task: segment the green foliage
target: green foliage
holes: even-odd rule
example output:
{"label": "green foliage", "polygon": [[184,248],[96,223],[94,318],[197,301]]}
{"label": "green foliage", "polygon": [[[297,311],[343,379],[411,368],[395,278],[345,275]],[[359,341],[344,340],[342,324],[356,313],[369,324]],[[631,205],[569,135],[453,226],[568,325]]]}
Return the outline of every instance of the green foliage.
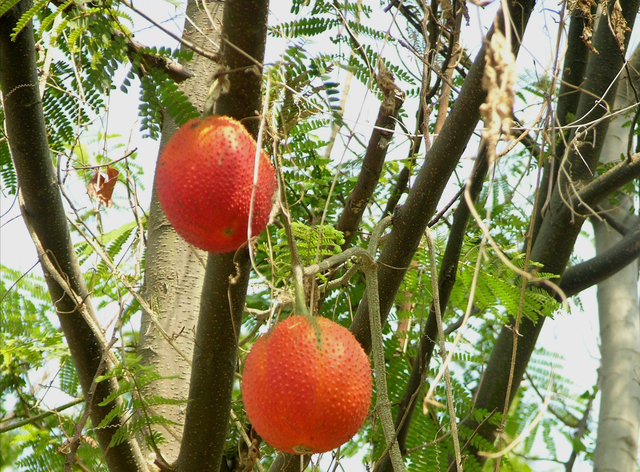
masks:
{"label": "green foliage", "polygon": [[0,380],[0,388],[7,394],[21,392],[27,385],[27,374],[32,370],[44,367],[48,361],[60,358],[61,355],[68,356],[62,335],[49,319],[53,312],[44,279],[39,276],[21,273],[4,266],[0,266],[3,276],[0,282],[1,293],[0,340],[0,357],[1,361]]}
{"label": "green foliage", "polygon": [[[33,17],[45,7],[49,0],[40,0],[35,2],[32,7],[23,14],[17,23],[13,30],[11,37],[13,41],[17,36],[32,19]],[[1,7],[0,9],[0,15],[2,15]],[[9,1],[8,3],[10,4],[13,2]]]}
{"label": "green foliage", "polygon": [[197,110],[189,100],[187,96],[167,75],[163,70],[153,69],[141,78],[141,103],[139,107],[142,129],[146,130],[152,139],[159,139],[161,126],[166,112],[173,118],[177,125],[181,125],[200,115]]}
{"label": "green foliage", "polygon": [[[51,322],[54,312],[44,278],[31,274],[24,274],[1,265],[2,278],[0,282],[0,389],[3,397],[0,406],[0,422],[3,426],[37,417],[48,412],[46,405],[50,403],[47,385],[39,384],[47,377],[42,377],[42,372],[60,366],[54,376],[59,378],[60,389],[71,398],[79,397],[78,381],[68,349],[59,328]],[[16,472],[50,470],[63,470],[64,457],[60,449],[68,438],[74,434],[74,427],[81,413],[77,408],[70,408],[35,420],[3,434],[0,442],[1,463],[11,465]],[[97,472],[104,471],[101,452],[96,448],[93,434],[90,430],[83,438],[83,443],[77,454],[78,460]]]}
{"label": "green foliage", "polygon": [[7,12],[21,1],[19,0],[4,0],[4,1],[0,3],[0,16],[4,15]]}
{"label": "green foliage", "polygon": [[179,424],[153,412],[155,406],[166,405],[178,405],[185,404],[187,400],[163,397],[158,395],[145,395],[144,389],[154,382],[175,379],[176,377],[162,376],[154,371],[152,367],[140,365],[140,357],[128,358],[127,362],[115,367],[106,374],[99,377],[96,381],[101,382],[111,378],[119,378],[119,388],[101,402],[101,406],[112,404],[118,398],[123,400],[107,414],[97,428],[108,427],[116,417],[124,418],[125,422],[112,437],[110,447],[114,447],[126,440],[140,434],[152,441],[164,441],[162,434],[154,427],[158,425],[169,425],[178,426]]}

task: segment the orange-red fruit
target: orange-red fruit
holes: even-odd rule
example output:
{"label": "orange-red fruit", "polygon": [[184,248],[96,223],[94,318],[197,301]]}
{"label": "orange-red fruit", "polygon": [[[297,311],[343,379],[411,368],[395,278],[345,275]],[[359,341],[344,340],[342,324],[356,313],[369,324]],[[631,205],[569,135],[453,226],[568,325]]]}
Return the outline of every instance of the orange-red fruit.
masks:
{"label": "orange-red fruit", "polygon": [[328,319],[319,317],[292,316],[276,325],[272,331],[258,339],[247,356],[242,381],[242,394],[247,415],[258,434],[269,444],[282,451],[292,453],[318,453],[332,450],[350,439],[361,427],[368,413],[371,400],[371,370],[368,357],[356,339],[347,329]]}
{"label": "orange-red fruit", "polygon": [[[256,151],[256,142],[240,122],[225,116],[210,116],[191,120],[180,128],[171,138],[161,152],[157,167],[156,182],[158,198],[163,209],[173,227],[186,241],[203,250],[218,253],[234,251],[246,241],[254,176],[254,166]],[[252,214],[251,235],[256,236],[264,230],[268,222],[276,185],[274,170],[265,152],[261,150],[259,170]]]}

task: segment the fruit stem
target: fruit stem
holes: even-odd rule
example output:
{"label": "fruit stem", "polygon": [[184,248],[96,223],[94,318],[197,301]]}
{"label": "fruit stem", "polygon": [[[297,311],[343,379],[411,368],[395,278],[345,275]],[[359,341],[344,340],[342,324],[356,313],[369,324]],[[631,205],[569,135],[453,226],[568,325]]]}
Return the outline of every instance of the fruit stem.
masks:
{"label": "fruit stem", "polygon": [[[281,194],[279,201],[280,206],[283,216],[282,220],[284,226],[291,258],[291,267],[293,278],[295,306],[296,314],[306,316],[310,314],[306,304],[306,298],[304,288],[304,273],[303,266],[297,248],[291,224],[291,217],[285,196]],[[276,163],[276,171],[279,182],[279,187],[283,193],[284,186],[282,181],[282,177],[280,167]]]}
{"label": "fruit stem", "polygon": [[[292,268],[294,288],[295,301],[295,305],[296,313],[300,315],[307,316],[309,315],[309,311],[306,305],[306,297],[304,291],[303,268],[299,261],[298,263],[292,262]],[[295,242],[293,242],[292,246],[295,247]]]}

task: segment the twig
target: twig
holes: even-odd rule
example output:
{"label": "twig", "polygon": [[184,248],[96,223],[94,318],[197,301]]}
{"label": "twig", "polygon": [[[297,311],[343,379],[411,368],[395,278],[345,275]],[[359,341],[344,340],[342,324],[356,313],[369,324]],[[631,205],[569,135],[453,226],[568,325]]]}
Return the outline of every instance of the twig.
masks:
{"label": "twig", "polygon": [[[574,421],[570,421],[552,407],[549,404],[548,411],[552,414],[560,421],[565,425],[570,428],[577,429],[579,426],[579,421],[574,418]],[[533,388],[535,392],[542,401],[544,401],[545,397],[540,391],[528,371],[525,371],[525,376]]]}
{"label": "twig", "polygon": [[449,209],[459,198],[465,190],[467,183],[465,183],[456,193],[452,199],[446,204],[444,208],[437,213],[430,221],[427,226],[429,228],[433,227],[444,215]]}
{"label": "twig", "polygon": [[417,451],[437,444],[448,438],[451,434],[450,430],[444,434],[436,439],[427,443],[422,444],[406,450],[406,455],[409,455]]}
{"label": "twig", "polygon": [[[100,343],[101,347],[107,346],[106,339],[99,325],[87,308],[85,300],[76,293],[69,282],[58,270],[55,266],[48,252],[44,248],[41,241],[31,223],[26,210],[21,190],[19,191],[18,198],[24,222],[36,248],[40,261],[44,268],[46,274],[50,275],[56,282],[64,292],[75,303],[75,311],[79,312]],[[111,361],[117,364],[118,362],[113,353],[108,352]]]}
{"label": "twig", "polygon": [[162,336],[183,359],[191,366],[192,362],[191,358],[184,353],[175,343],[172,337],[166,331],[163,326],[159,323],[157,315],[146,300],[140,294],[127,280],[124,274],[122,274],[112,261],[110,257],[94,239],[85,233],[78,223],[68,216],[67,218],[70,223],[83,237],[103,261],[111,271],[114,276],[118,279],[140,304]]}
{"label": "twig", "polygon": [[97,169],[105,167],[109,167],[116,163],[128,158],[138,150],[135,148],[124,155],[107,163],[90,166],[74,166],[73,168],[76,170],[82,170]]}
{"label": "twig", "polygon": [[435,258],[435,247],[430,229],[427,227],[425,231],[429,249],[429,255],[433,296],[432,297],[439,335],[440,351],[444,367],[447,402],[448,405],[452,436],[456,460],[456,468],[458,472],[462,472],[462,464],[459,440],[456,415],[452,392],[450,374],[449,370],[446,366],[447,355],[440,303],[437,270]]}
{"label": "twig", "polygon": [[297,250],[291,223],[291,215],[284,194],[284,180],[280,166],[277,166],[276,171],[278,179],[279,188],[281,193],[280,206],[283,216],[282,218],[291,257],[291,268],[293,277],[295,302],[296,313],[300,315],[308,315],[309,311],[306,305],[306,298],[304,288],[304,275],[314,275],[317,272],[307,273],[304,269]]}
{"label": "twig", "polygon": [[[526,439],[535,426],[542,420],[551,400],[551,391],[549,386],[549,391],[543,403],[539,408],[539,412],[531,423],[525,427],[518,437],[511,442],[507,447],[497,452],[478,451],[478,455],[482,456],[488,459],[495,459],[503,457],[505,455]],[[552,376],[549,381],[552,382]]]}
{"label": "twig", "polygon": [[77,398],[67,403],[53,409],[25,419],[21,421],[14,423],[4,427],[0,427],[0,434],[19,428],[25,425],[33,423],[37,421],[45,418],[49,416],[55,415],[84,401],[84,398]]}
{"label": "twig", "polygon": [[211,60],[218,63],[221,57],[219,53],[206,50],[188,40],[185,39],[166,28],[160,23],[154,20],[146,14],[134,6],[127,0],[121,0],[123,4],[151,23],[160,30],[179,42],[184,46],[192,50],[198,54]]}
{"label": "twig", "polygon": [[[251,448],[252,444],[252,440],[247,434],[244,428],[240,422],[237,416],[233,410],[231,410],[230,413],[231,418],[238,428],[243,439],[248,447]],[[257,466],[257,467],[260,472],[264,472],[264,469],[262,465],[259,461],[254,462]]]}
{"label": "twig", "polygon": [[630,231],[630,229],[610,214],[609,211],[603,208],[599,204],[593,208],[597,213],[598,217],[604,220],[607,224],[621,235],[624,236]]}

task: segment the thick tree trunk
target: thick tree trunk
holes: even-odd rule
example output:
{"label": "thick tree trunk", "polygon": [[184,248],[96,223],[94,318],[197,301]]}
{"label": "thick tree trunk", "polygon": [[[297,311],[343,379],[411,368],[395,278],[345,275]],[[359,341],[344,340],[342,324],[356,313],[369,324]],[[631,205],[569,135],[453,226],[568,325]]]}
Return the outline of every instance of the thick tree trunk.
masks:
{"label": "thick tree trunk", "polygon": [[[109,348],[97,320],[88,290],[73,247],[62,199],[50,153],[36,65],[36,53],[33,28],[30,21],[13,41],[10,36],[17,22],[33,3],[26,0],[20,2],[0,18],[0,78],[7,133],[17,177],[22,204],[22,215],[36,246],[54,308],[56,311],[76,369],[93,425],[98,425],[112,409],[120,407],[120,399],[100,407],[101,402],[119,388],[114,378],[98,383],[94,382],[97,376],[104,373],[110,366]],[[114,447],[108,447],[114,434],[122,424],[121,417],[115,417],[107,427],[94,429],[109,470],[123,472],[143,472],[147,470],[141,451],[135,439],[129,439]]]}
{"label": "thick tree trunk", "polygon": [[[144,290],[146,298],[158,317],[159,323],[169,335],[174,336],[174,343],[187,357],[188,361],[178,354],[160,334],[146,312],[142,318],[138,350],[144,365],[153,366],[162,376],[175,376],[179,378],[150,383],[143,393],[177,399],[187,399],[191,368],[189,364],[193,350],[195,328],[200,305],[200,298],[207,254],[185,242],[169,224],[158,202],[154,188],[148,224],[148,236]],[[192,42],[210,47],[210,40],[217,44],[220,38],[221,20],[224,3],[220,1],[202,2],[190,0],[187,6],[187,15],[193,22],[186,21],[183,36]],[[195,54],[188,67],[195,75],[180,85],[193,104],[202,110],[208,91],[211,77],[216,65],[206,58]],[[169,427],[161,431],[167,442],[162,447],[162,454],[169,463],[177,459],[182,433],[182,427]],[[186,405],[162,405],[154,408],[157,414],[180,424],[184,423]],[[172,136],[176,129],[175,123],[168,117],[163,124],[162,145]],[[205,7],[216,23],[212,25]],[[195,24],[202,33],[196,30]]]}
{"label": "thick tree trunk", "polygon": [[[638,438],[640,430],[640,385],[636,372],[640,363],[640,309],[638,303],[638,263],[637,258],[624,269],[599,284],[597,293],[600,327],[602,364],[600,370],[600,387],[601,397],[596,446],[594,457],[594,472],[635,472],[638,453]],[[619,115],[612,120],[603,148],[601,163],[616,162],[626,157],[629,128],[624,126],[630,117]],[[636,49],[630,61],[629,70],[633,71],[630,78],[625,72],[621,77],[615,102],[617,110],[635,103],[635,95],[629,79],[637,91],[640,84],[640,77],[637,71],[640,66],[640,49]],[[619,202],[612,208],[609,204],[603,206],[611,216],[628,228],[638,224],[638,217],[631,213],[632,201],[629,196],[617,193]],[[619,242],[624,237],[604,222],[594,220],[596,253],[601,254]]]}
{"label": "thick tree trunk", "polygon": [[[636,259],[624,269],[599,284],[597,293],[600,327],[602,364],[600,370],[600,385],[601,397],[596,446],[594,457],[594,472],[635,472],[638,453],[638,437],[640,429],[640,385],[637,372],[640,365],[640,314],[638,302],[638,264]],[[623,237],[603,222],[594,222],[597,253],[606,250],[619,241]],[[629,211],[628,198],[623,198],[628,203],[614,210],[610,213],[622,222],[636,219]]]}

